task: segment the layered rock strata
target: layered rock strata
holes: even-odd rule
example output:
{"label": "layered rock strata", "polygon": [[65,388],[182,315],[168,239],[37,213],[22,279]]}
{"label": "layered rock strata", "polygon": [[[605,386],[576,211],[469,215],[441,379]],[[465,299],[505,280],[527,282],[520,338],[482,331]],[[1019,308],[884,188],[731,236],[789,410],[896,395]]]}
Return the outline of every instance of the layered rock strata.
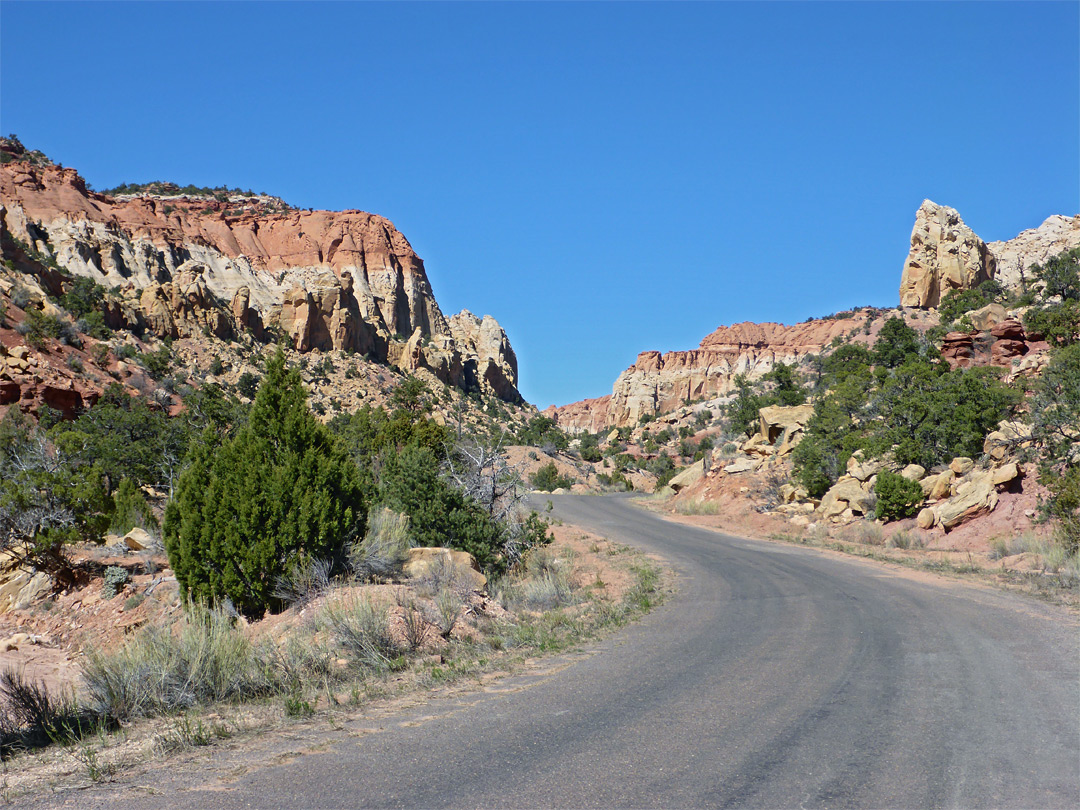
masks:
{"label": "layered rock strata", "polygon": [[153,196],[110,197],[90,191],[76,171],[52,165],[30,165],[7,140],[1,146],[8,162],[0,167],[0,225],[9,241],[17,240],[75,275],[84,276],[119,291],[107,314],[114,325],[137,324],[160,336],[178,336],[193,328],[225,338],[247,329],[261,339],[266,331],[281,330],[299,351],[336,349],[359,352],[384,363],[402,355],[412,335],[420,334],[419,347],[411,345],[408,366],[430,368],[445,382],[459,386],[473,379],[482,391],[518,402],[516,357],[496,320],[461,313],[458,329],[440,312],[422,262],[404,236],[386,218],[355,210],[341,212],[288,210],[271,213],[242,205],[244,200]]}

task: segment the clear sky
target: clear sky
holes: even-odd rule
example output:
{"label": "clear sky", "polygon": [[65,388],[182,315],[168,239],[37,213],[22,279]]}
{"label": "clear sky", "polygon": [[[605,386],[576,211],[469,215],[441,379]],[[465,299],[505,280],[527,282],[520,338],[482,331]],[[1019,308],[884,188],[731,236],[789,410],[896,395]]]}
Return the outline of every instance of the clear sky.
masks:
{"label": "clear sky", "polygon": [[748,320],[791,323],[858,305],[893,306],[915,212],[924,197],[953,206],[985,240],[1006,239],[1054,214],[1080,213],[1080,7],[1079,3],[400,3],[0,3],[0,130],[80,171],[95,188],[155,179],[266,190],[300,207],[365,209],[391,218],[424,259],[438,300],[448,315],[463,308],[498,318],[519,356],[522,394],[540,407],[608,393],[615,378],[643,350],[693,349],[716,326]]}

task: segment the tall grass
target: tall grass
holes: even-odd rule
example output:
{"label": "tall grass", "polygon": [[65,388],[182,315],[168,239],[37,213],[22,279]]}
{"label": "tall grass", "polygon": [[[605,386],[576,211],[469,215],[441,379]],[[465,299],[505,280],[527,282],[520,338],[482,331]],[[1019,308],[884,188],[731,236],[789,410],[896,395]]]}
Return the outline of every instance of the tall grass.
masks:
{"label": "tall grass", "polygon": [[134,717],[170,713],[223,700],[243,699],[275,692],[270,672],[263,662],[265,658],[235,625],[233,618],[221,609],[208,609],[194,606],[176,633],[170,628],[148,627],[120,650],[92,650],[82,668],[89,704],[98,713],[122,720]]}

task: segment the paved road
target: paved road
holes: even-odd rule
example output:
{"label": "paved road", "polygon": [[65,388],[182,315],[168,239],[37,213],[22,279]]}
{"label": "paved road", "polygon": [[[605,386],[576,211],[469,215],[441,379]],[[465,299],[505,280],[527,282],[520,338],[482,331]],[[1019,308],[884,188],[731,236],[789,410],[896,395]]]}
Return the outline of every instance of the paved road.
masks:
{"label": "paved road", "polygon": [[69,800],[79,807],[329,808],[334,807],[1006,807],[1080,807],[1080,649],[1076,620],[1058,609],[997,591],[938,580],[796,547],[743,540],[661,521],[617,498],[554,497],[562,518],[664,556],[677,572],[678,592],[664,606],[552,676],[519,691],[489,692],[441,708],[436,700],[416,722],[387,723],[385,731],[343,741],[317,754],[252,771],[214,789],[146,797],[94,791]]}

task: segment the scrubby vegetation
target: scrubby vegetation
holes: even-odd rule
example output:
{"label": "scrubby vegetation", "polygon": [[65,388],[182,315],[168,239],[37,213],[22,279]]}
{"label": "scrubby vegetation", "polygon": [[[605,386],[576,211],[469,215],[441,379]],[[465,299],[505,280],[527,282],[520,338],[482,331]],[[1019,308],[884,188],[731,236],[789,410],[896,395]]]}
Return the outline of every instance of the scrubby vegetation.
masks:
{"label": "scrubby vegetation", "polygon": [[874,458],[890,457],[899,467],[913,463],[929,468],[958,456],[980,456],[985,435],[1017,408],[1023,393],[1001,381],[1002,371],[990,368],[950,369],[938,359],[935,348],[897,317],[884,325],[871,351],[849,344],[822,361],[819,395],[814,404],[814,414],[806,429],[806,436],[794,451],[795,475],[811,496],[820,497],[844,471],[848,458],[859,449]]}

